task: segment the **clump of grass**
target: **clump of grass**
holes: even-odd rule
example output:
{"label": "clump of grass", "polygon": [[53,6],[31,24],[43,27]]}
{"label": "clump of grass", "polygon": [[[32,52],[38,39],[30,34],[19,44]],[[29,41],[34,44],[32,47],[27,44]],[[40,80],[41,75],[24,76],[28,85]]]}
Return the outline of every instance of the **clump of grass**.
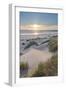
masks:
{"label": "clump of grass", "polygon": [[21,63],[20,64],[20,70],[27,70],[28,68],[29,67],[27,62],[23,62]]}
{"label": "clump of grass", "polygon": [[44,69],[44,64],[42,63],[41,62],[38,66],[37,70],[32,74],[32,77],[36,77],[45,76]]}
{"label": "clump of grass", "polygon": [[45,63],[41,63],[43,62],[39,63],[37,70],[31,75],[34,77],[47,76],[57,76],[58,72],[58,60],[57,55],[53,55],[55,56],[51,56],[53,57]]}
{"label": "clump of grass", "polygon": [[58,40],[57,35],[56,37],[52,37],[50,38],[48,43],[49,51],[53,52],[57,51],[58,47]]}
{"label": "clump of grass", "polygon": [[44,70],[47,70],[46,75],[49,76],[57,76],[58,72],[58,59],[57,55],[53,55],[55,56],[51,56],[53,57],[47,62],[45,67],[46,69]]}

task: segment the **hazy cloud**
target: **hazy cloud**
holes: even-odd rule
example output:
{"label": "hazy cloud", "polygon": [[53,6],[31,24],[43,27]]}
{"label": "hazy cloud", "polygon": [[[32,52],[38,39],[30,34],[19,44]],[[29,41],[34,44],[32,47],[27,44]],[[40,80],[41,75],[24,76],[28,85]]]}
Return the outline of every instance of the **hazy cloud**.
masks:
{"label": "hazy cloud", "polygon": [[56,25],[37,25],[37,27],[34,27],[34,25],[20,25],[20,30],[57,30],[58,28],[58,26]]}

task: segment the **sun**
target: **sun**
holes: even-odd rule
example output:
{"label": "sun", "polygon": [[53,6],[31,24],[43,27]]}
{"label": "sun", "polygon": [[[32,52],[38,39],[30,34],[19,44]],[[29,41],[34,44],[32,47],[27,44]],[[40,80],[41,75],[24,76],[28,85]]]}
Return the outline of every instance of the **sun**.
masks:
{"label": "sun", "polygon": [[33,26],[33,30],[38,31],[39,27],[39,25],[37,24],[33,24],[32,28]]}
{"label": "sun", "polygon": [[38,26],[40,25],[35,24],[33,25],[34,35],[38,35]]}
{"label": "sun", "polygon": [[33,25],[34,28],[38,28],[38,25],[36,24]]}

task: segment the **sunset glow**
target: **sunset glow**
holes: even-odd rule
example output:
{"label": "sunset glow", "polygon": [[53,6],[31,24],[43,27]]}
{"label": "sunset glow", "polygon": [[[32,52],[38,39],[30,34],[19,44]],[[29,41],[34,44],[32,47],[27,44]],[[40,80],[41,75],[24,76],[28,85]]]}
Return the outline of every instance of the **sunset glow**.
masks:
{"label": "sunset glow", "polygon": [[58,20],[57,22],[58,18],[57,14],[54,14],[50,13],[52,14],[48,13],[41,13],[27,12],[21,12],[20,15],[20,30],[32,30],[36,33],[38,32],[36,31],[43,30],[56,30],[59,28],[57,26],[58,22]]}
{"label": "sunset glow", "polygon": [[20,25],[20,30],[32,30],[36,31],[43,30],[57,30],[58,26],[57,28],[57,25],[46,25],[42,24],[44,25],[34,24],[33,25],[31,24],[29,25]]}
{"label": "sunset glow", "polygon": [[40,26],[36,24],[33,25],[34,28],[38,28]]}

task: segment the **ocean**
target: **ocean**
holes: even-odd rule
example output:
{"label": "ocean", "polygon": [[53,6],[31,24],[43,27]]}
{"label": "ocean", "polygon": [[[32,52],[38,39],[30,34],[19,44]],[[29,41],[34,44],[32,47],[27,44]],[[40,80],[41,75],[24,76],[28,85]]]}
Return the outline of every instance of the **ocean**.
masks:
{"label": "ocean", "polygon": [[37,31],[37,35],[34,34],[36,33],[32,30],[20,30],[20,40],[24,39],[28,39],[39,38],[46,38],[52,36],[58,35],[58,30],[41,30]]}

